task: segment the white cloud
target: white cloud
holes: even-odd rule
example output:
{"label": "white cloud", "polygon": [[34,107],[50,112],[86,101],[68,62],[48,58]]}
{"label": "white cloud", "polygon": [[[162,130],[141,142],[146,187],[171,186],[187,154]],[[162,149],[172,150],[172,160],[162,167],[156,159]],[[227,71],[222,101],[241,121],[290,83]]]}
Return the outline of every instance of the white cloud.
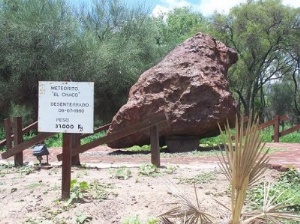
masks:
{"label": "white cloud", "polygon": [[159,17],[160,15],[164,15],[168,13],[171,9],[160,5],[156,5],[153,10],[152,12],[152,16],[155,17]]}
{"label": "white cloud", "polygon": [[188,7],[194,7],[197,5],[192,4],[187,0],[161,0],[161,4],[156,5],[154,8],[152,12],[152,16],[156,17],[162,14],[165,14],[169,12],[175,8]]}
{"label": "white cloud", "polygon": [[[238,5],[242,3],[246,3],[246,0],[225,0],[227,1],[221,0],[201,0],[200,3],[200,12],[205,16],[213,14],[216,11],[220,13],[223,13],[228,14],[231,8]],[[294,7],[300,7],[300,0],[284,0],[281,2],[285,5],[288,5]]]}
{"label": "white cloud", "polygon": [[[199,4],[193,4],[188,0],[161,0],[161,4],[156,5],[154,9],[152,14],[153,16],[157,16],[162,13],[167,13],[175,8],[180,7],[190,7],[194,10],[196,11],[200,11],[204,16],[208,16],[213,14],[216,11],[220,13],[223,13],[228,14],[231,8],[238,5],[242,3],[246,3],[247,0],[199,0]],[[284,0],[281,2],[285,5],[288,5],[294,7],[300,7],[300,0]]]}
{"label": "white cloud", "polygon": [[298,0],[283,0],[283,2],[282,0],[283,4],[297,8],[298,7],[300,7],[300,1]]}
{"label": "white cloud", "polygon": [[247,1],[245,0],[225,0],[227,1],[219,0],[202,0],[200,3],[200,11],[204,16],[208,16],[213,14],[216,11],[220,13],[223,13],[228,14],[231,8],[241,3],[245,3]]}
{"label": "white cloud", "polygon": [[174,8],[183,7],[188,7],[192,5],[192,4],[188,2],[190,1],[184,0],[162,0],[162,2]]}

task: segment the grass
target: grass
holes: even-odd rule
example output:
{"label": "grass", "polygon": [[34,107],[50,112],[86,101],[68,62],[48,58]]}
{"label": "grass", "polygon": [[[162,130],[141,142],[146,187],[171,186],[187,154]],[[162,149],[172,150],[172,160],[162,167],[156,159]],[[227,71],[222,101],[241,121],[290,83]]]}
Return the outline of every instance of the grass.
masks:
{"label": "grass", "polygon": [[85,144],[100,138],[104,136],[105,136],[106,132],[104,131],[97,133],[89,136],[85,138],[81,139],[81,144]]}
{"label": "grass", "polygon": [[28,185],[25,185],[24,188],[27,189],[34,189],[39,188],[43,186],[47,186],[41,181],[33,183],[32,183]]}
{"label": "grass", "polygon": [[111,184],[105,184],[98,181],[100,180],[93,180],[89,185],[89,192],[93,199],[97,199],[98,201],[102,201],[107,199],[110,193],[109,194],[108,189],[112,189],[113,187],[113,185]]}
{"label": "grass", "polygon": [[[258,119],[249,119],[246,127],[239,124],[244,124],[243,119],[239,120],[236,116],[235,127],[234,133],[227,123],[223,132],[220,127],[222,141],[224,148],[224,153],[219,158],[221,171],[226,177],[230,186],[231,208],[219,202],[221,206],[225,207],[230,211],[228,224],[243,224],[266,223],[281,223],[282,219],[286,220],[290,223],[299,223],[300,218],[293,209],[293,214],[289,213],[291,208],[298,209],[299,198],[295,198],[296,201],[290,203],[290,198],[296,194],[292,192],[293,195],[289,195],[280,201],[279,200],[286,190],[282,189],[272,196],[272,189],[270,184],[265,184],[263,191],[263,198],[262,203],[256,210],[250,211],[245,210],[246,195],[249,195],[249,189],[254,185],[263,177],[266,170],[269,159],[268,152],[264,150],[264,144],[261,139],[261,132],[259,129]],[[190,180],[194,186],[196,198],[196,203],[191,202],[184,193],[179,193],[174,185],[168,183],[173,194],[182,201],[178,202],[170,203],[170,209],[159,216],[162,223],[173,223],[169,219],[181,219],[181,223],[213,223],[210,219],[210,215],[206,213],[201,209],[195,186],[195,181],[198,177]],[[284,188],[291,188],[300,182],[297,170],[293,172],[284,176],[280,180],[284,183]],[[295,189],[299,189],[298,185]],[[236,137],[233,140],[232,136]]]}
{"label": "grass", "polygon": [[[62,145],[62,133],[60,133],[46,140],[45,143],[49,148],[54,147],[61,147]],[[93,135],[86,137],[82,139],[81,140],[81,144],[85,144],[95,140],[104,136],[105,134],[105,132],[103,131],[98,133],[97,133]]]}
{"label": "grass", "polygon": [[89,223],[91,220],[92,222],[92,218],[93,217],[89,216],[86,215],[81,213],[79,214],[78,214],[76,219],[76,223],[81,224],[85,223]]}
{"label": "grass", "polygon": [[45,139],[45,144],[46,144],[48,148],[61,147],[62,145],[62,134],[60,133],[53,136],[54,137],[48,138],[46,141]]}
{"label": "grass", "polygon": [[11,164],[6,165],[2,164],[4,165],[0,165],[0,177],[4,177],[5,175],[13,173],[13,174],[18,173],[20,177],[25,177],[23,176],[28,175],[34,172],[35,171],[34,167],[30,166],[25,166],[15,167]]}
{"label": "grass", "polygon": [[205,172],[203,173],[197,174],[196,176],[189,178],[179,178],[179,183],[182,184],[199,184],[208,183],[216,179],[215,172]]}
{"label": "grass", "polygon": [[[199,143],[202,148],[215,147],[221,144],[222,143],[222,139],[221,134],[217,136],[208,138],[203,138],[199,140]],[[62,134],[60,133],[46,140],[45,141],[45,145],[46,144],[48,148],[55,147],[61,147],[62,145]],[[280,142],[289,143],[300,143],[300,132],[294,132],[287,135],[280,137]],[[260,135],[262,142],[272,142],[272,137],[274,134],[273,127],[269,127],[267,128],[262,130],[260,134]],[[81,144],[85,144],[90,142],[101,137],[105,136],[105,131],[102,131],[102,132],[89,136],[81,140]],[[127,151],[136,152],[150,152],[150,147],[149,145],[146,145],[142,146],[133,146],[126,149]],[[30,133],[24,136],[24,140],[26,140],[30,139],[36,135],[35,133],[31,132]],[[3,128],[1,131],[0,129],[0,140],[5,138],[4,132]],[[0,152],[2,149],[2,151],[6,150],[6,146],[0,148]],[[285,130],[291,127],[289,127],[289,126],[285,126]]]}
{"label": "grass", "polygon": [[126,180],[130,178],[131,176],[131,170],[128,168],[123,166],[123,167],[118,168],[114,169],[110,169],[110,172],[112,177],[117,179]]}
{"label": "grass", "polygon": [[262,203],[259,208],[253,211],[248,211],[243,214],[244,222],[245,224],[266,223],[278,223],[294,224],[299,223],[300,219],[299,215],[292,211],[292,212],[288,209],[290,201],[290,197],[286,201],[279,202],[279,198],[282,196],[283,192],[277,192],[279,193],[271,196],[272,185],[269,183],[264,183],[264,190],[263,199]]}
{"label": "grass", "polygon": [[204,138],[200,139],[200,146],[205,147],[214,147],[219,145],[223,142],[222,141],[221,135],[219,135],[214,137]]}
{"label": "grass", "polygon": [[[289,143],[300,143],[300,132],[296,132],[298,131],[291,133],[287,135],[280,137],[279,140],[280,142]],[[274,134],[273,127],[268,127],[270,128],[263,129],[261,133],[261,138],[263,142],[272,142],[272,137]],[[290,126],[285,126],[284,130],[285,129],[286,130],[290,128]],[[282,128],[280,128],[280,131],[282,131]]]}
{"label": "grass", "polygon": [[[300,214],[300,194],[299,190],[300,186],[300,174],[297,170],[292,168],[289,171],[282,173],[277,182],[276,182],[270,186],[269,195],[272,197],[280,195],[281,196],[276,199],[276,203],[288,202],[291,205],[286,207],[286,210]],[[264,183],[260,183],[251,189],[248,194],[248,202],[251,209],[256,209],[262,205],[264,197]]]}
{"label": "grass", "polygon": [[151,164],[141,164],[143,165],[139,166],[139,172],[138,170],[139,175],[148,176],[153,176],[151,177],[157,176],[158,173],[159,175],[159,170],[155,165]]}
{"label": "grass", "polygon": [[[48,148],[61,147],[62,147],[62,133],[59,133],[49,138],[44,141]],[[85,144],[97,139],[104,136],[105,134],[105,132],[103,131],[99,133],[97,133],[95,134],[82,139],[81,140],[81,144]],[[23,136],[24,141],[26,141],[36,136],[36,134],[32,132],[29,133]],[[3,134],[0,130],[0,140],[4,139],[4,132]],[[4,151],[6,150],[6,146],[2,147],[1,146],[0,150]]]}
{"label": "grass", "polygon": [[97,180],[95,180],[89,183],[85,181],[78,181],[77,179],[73,179],[71,180],[70,197],[68,201],[64,203],[64,206],[67,207],[74,202],[84,202],[85,197],[86,198],[90,198],[95,199],[99,201],[102,201],[107,199],[109,195],[109,193],[106,189],[111,188],[111,185],[106,185],[101,183]]}
{"label": "grass", "polygon": [[126,149],[127,151],[134,152],[150,152],[150,145],[139,146],[135,145],[135,146],[130,147]]}
{"label": "grass", "polygon": [[[200,146],[205,147],[214,147],[221,144],[222,142],[221,134],[217,136],[208,138],[204,138],[200,140]],[[279,141],[281,142],[288,143],[300,143],[300,132],[294,132],[287,135],[280,137]],[[273,127],[268,127],[268,128],[261,130],[260,135],[261,141],[264,142],[273,142],[272,137],[274,134]],[[291,127],[287,126],[286,125],[285,130]]]}
{"label": "grass", "polygon": [[173,174],[176,172],[177,168],[177,166],[170,165],[166,166],[160,167],[159,168],[152,164],[141,164],[138,168],[138,175],[141,176],[155,177],[164,175],[165,174]]}
{"label": "grass", "polygon": [[138,217],[140,216],[133,216],[135,217],[130,217],[125,219],[121,221],[121,224],[159,224],[159,219],[157,218],[147,218],[149,219],[145,221],[147,222],[142,222],[142,220]]}
{"label": "grass", "polygon": [[289,143],[300,143],[300,133],[298,132],[294,132],[292,133],[291,133],[280,138],[279,140],[280,142]]}

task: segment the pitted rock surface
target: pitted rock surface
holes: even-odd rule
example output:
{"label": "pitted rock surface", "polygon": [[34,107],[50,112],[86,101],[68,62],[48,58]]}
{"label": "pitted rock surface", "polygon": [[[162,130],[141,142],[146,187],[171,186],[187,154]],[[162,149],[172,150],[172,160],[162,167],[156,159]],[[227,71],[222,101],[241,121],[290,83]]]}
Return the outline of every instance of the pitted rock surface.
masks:
{"label": "pitted rock surface", "polygon": [[[200,138],[215,136],[219,134],[219,129],[218,124],[222,125],[228,121],[233,125],[236,113],[236,104],[229,89],[227,78],[227,72],[229,67],[237,61],[237,53],[232,49],[208,35],[199,33],[193,37],[188,39],[173,50],[158,64],[143,73],[135,84],[130,89],[128,101],[125,105],[123,105],[113,119],[107,135],[117,132],[123,128],[134,124],[146,118],[150,118],[163,111],[166,113],[169,121],[167,125],[161,125],[159,129],[161,143],[166,137],[179,136],[196,136]],[[114,148],[124,148],[136,145],[140,145],[149,144],[149,130],[145,130],[109,143],[108,146]]]}

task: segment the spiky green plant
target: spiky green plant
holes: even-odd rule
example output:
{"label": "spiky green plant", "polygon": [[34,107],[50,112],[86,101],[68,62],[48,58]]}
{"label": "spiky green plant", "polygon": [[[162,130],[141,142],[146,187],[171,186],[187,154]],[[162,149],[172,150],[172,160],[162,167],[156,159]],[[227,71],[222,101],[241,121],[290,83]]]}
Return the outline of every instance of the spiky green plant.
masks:
{"label": "spiky green plant", "polygon": [[[246,197],[246,193],[249,186],[257,182],[262,176],[267,168],[268,156],[266,151],[263,151],[264,145],[260,139],[260,133],[258,125],[258,119],[249,119],[245,128],[244,125],[244,121],[242,117],[240,121],[236,116],[235,129],[235,133],[233,136],[233,132],[228,122],[225,126],[225,130],[222,134],[222,139],[226,153],[219,157],[221,170],[222,170],[230,183],[231,187],[231,212],[232,212],[229,224],[236,224],[240,223],[241,214]],[[222,132],[221,127],[220,130]]]}

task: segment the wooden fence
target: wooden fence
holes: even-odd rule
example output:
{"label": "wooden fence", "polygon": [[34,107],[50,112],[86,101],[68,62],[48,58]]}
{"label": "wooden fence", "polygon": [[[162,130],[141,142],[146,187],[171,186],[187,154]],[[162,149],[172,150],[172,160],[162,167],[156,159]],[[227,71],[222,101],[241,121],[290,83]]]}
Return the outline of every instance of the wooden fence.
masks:
{"label": "wooden fence", "polygon": [[[27,149],[53,136],[56,133],[39,133],[33,138],[25,142],[23,136],[27,134],[31,131],[33,131],[37,129],[37,121],[32,124],[22,129],[22,118],[20,117],[14,117],[12,123],[10,119],[5,119],[4,121],[5,135],[5,139],[0,142],[0,146],[2,146],[6,145],[7,149],[7,151],[2,153],[1,155],[3,159],[10,158],[8,157],[14,156],[14,162],[15,166],[19,166],[23,165],[23,150]],[[13,130],[13,135],[12,133]]]}
{"label": "wooden fence", "polygon": [[[62,199],[66,199],[70,197],[71,165],[79,165],[80,163],[79,154],[97,146],[108,143],[146,129],[149,129],[150,133],[151,153],[151,163],[157,166],[160,166],[159,128],[157,127],[162,123],[167,122],[168,120],[165,114],[161,113],[151,118],[145,119],[133,125],[125,127],[110,135],[107,135],[85,144],[81,145],[81,140],[93,134],[75,134],[63,133],[63,142],[62,153],[57,156],[58,160],[62,162]],[[22,129],[22,117],[14,117],[12,123],[10,119],[4,119],[5,139],[0,142],[0,147],[6,145],[7,150],[0,155],[4,160],[14,155],[14,160],[15,166],[19,166],[23,165],[23,151],[39,143],[40,143],[56,134],[57,133],[37,133],[37,121]],[[274,133],[273,138],[273,142],[279,142],[279,138],[290,133],[300,130],[300,124],[288,129],[280,131],[280,123],[288,120],[288,116],[284,115],[280,116],[276,115],[273,119],[260,125],[259,128],[264,129],[273,126]],[[30,131],[34,131],[38,134],[25,142],[23,136],[29,133]],[[107,124],[94,130],[94,134],[107,130],[111,124]]]}
{"label": "wooden fence", "polygon": [[[8,119],[4,119],[5,139],[0,142],[0,147],[6,145],[7,150],[1,154],[2,158],[6,159],[14,155],[15,165],[23,165],[23,150],[27,149],[55,135],[57,133],[38,133],[37,130],[37,121],[22,129],[22,117],[14,117],[12,120]],[[72,149],[72,159],[71,161],[72,165],[80,165],[79,153],[82,153],[90,149],[110,142],[143,130],[148,128],[151,132],[150,138],[151,148],[155,148],[158,143],[156,143],[158,136],[157,124],[166,121],[166,117],[164,113],[159,115],[150,119],[146,119],[131,126],[129,126],[111,135],[105,136],[83,145],[81,145],[81,139],[85,138],[92,135],[108,129],[110,125],[110,123],[95,129],[93,134],[72,134],[68,143]],[[273,119],[262,124],[259,125],[260,129],[264,129],[273,126],[274,133],[272,137],[274,142],[279,142],[279,138],[296,131],[300,129],[300,124],[285,130],[280,131],[280,123],[290,119],[285,115],[275,115]],[[159,165],[159,157],[156,153],[157,149],[151,151],[151,160],[154,164]],[[32,131],[37,132],[36,136],[26,141],[22,137]],[[62,159],[62,154],[56,156],[60,162]]]}
{"label": "wooden fence", "polygon": [[[124,128],[110,135],[107,135],[86,144],[81,145],[81,139],[82,139],[108,129],[110,125],[110,123],[95,129],[93,134],[71,134],[68,144],[72,146],[72,158],[73,156],[72,165],[78,165],[79,160],[73,158],[90,149],[113,141],[143,130],[149,129],[150,133],[150,142],[154,137],[158,139],[158,134],[153,131],[158,132],[157,127],[160,123],[168,121],[164,113],[161,113],[151,118],[145,119],[133,125]],[[22,117],[14,117],[12,123],[9,118],[4,120],[5,135],[5,139],[0,142],[0,146],[6,146],[7,150],[1,154],[2,159],[6,159],[12,156],[20,155],[16,161],[15,165],[23,165],[23,157],[21,154],[24,150],[29,148],[51,137],[58,133],[39,133],[34,137],[24,142],[23,136],[27,134],[32,131],[37,131],[37,121],[28,126],[22,129]],[[60,162],[62,159],[62,154],[56,156]],[[159,164],[158,159],[154,159],[153,163]],[[157,147],[153,145],[155,144],[150,144],[152,148]],[[13,131],[13,134],[10,132]]]}
{"label": "wooden fence", "polygon": [[[63,133],[63,142],[62,153],[57,156],[58,160],[62,160],[62,199],[68,199],[70,196],[71,170],[71,165],[80,165],[79,154],[97,146],[119,139],[140,131],[147,129],[150,131],[151,155],[151,163],[157,166],[160,166],[160,155],[158,126],[160,123],[169,121],[165,113],[161,113],[149,118],[145,119],[132,125],[119,130],[113,134],[102,137],[86,144],[81,145],[81,139],[90,136],[86,134],[79,134]],[[27,149],[55,135],[57,133],[39,133],[34,137],[26,141],[23,141],[23,135],[29,132],[37,129],[37,121],[23,129],[22,128],[22,117],[14,117],[12,125],[10,119],[5,119],[4,123],[6,139],[0,142],[1,147],[6,144],[7,150],[0,155],[4,159],[14,156],[15,167],[23,165],[23,150]],[[94,134],[108,129],[110,123],[94,130]],[[13,128],[13,134],[10,132]]]}
{"label": "wooden fence", "polygon": [[262,124],[260,124],[259,128],[262,129],[269,128],[267,127],[273,126],[274,133],[272,137],[273,141],[275,142],[279,142],[279,138],[296,131],[300,130],[300,124],[297,125],[288,129],[280,131],[280,124],[285,121],[289,119],[287,115],[275,115],[273,119],[269,121]]}

